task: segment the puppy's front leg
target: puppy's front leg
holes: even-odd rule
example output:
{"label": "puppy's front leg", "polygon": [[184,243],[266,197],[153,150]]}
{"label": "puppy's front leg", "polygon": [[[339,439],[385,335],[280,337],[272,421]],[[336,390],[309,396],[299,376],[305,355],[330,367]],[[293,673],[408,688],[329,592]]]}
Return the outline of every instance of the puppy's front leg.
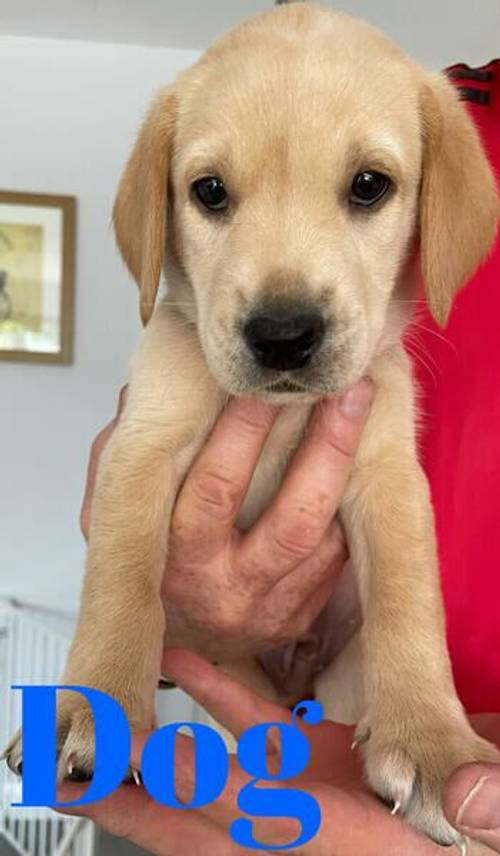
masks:
{"label": "puppy's front leg", "polygon": [[[170,323],[164,311],[148,328],[134,363],[126,408],[102,457],[93,501],[87,566],[78,625],[62,683],[92,687],[111,695],[123,707],[132,730],[150,729],[154,720],[154,695],[159,675],[164,629],[164,615],[160,594],[171,511],[178,487],[217,415],[223,398],[210,378],[196,342],[191,340],[184,325]],[[92,717],[83,697],[74,693],[63,693],[58,704],[59,775],[71,772],[89,775],[93,768],[94,753]],[[19,739],[10,748],[8,762],[13,769],[20,767]]]}
{"label": "puppy's front leg", "polygon": [[448,823],[441,809],[442,786],[455,767],[467,762],[498,759],[498,753],[471,730],[455,692],[446,644],[432,512],[427,482],[419,466],[415,447],[411,382],[402,351],[381,359],[374,369],[377,392],[355,470],[342,510],[363,603],[364,618],[362,641],[365,712],[358,726],[357,739],[363,745],[368,779],[377,793],[409,818],[413,825],[441,843],[459,842],[459,836]]}

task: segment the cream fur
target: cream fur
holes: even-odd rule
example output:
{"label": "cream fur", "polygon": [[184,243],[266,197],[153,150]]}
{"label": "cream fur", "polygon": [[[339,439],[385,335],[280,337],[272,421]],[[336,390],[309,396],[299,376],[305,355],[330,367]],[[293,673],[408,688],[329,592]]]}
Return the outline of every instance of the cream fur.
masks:
{"label": "cream fur", "polygon": [[[374,380],[376,396],[341,511],[361,592],[364,613],[356,694],[364,709],[344,705],[358,721],[370,784],[386,799],[397,801],[415,827],[444,842],[459,840],[440,808],[441,785],[460,763],[495,757],[493,749],[472,732],[456,697],[445,641],[432,512],[427,484],[416,457],[414,392],[409,363],[400,341],[415,298],[419,247],[428,302],[438,321],[445,322],[456,291],[487,254],[497,227],[498,200],[494,182],[475,130],[447,81],[425,73],[382,35],[361,22],[312,4],[293,4],[262,15],[229,34],[157,98],[147,118],[121,182],[114,213],[119,248],[140,287],[142,318],[149,322],[131,367],[129,402],[101,462],[92,515],[88,565],[79,624],[64,679],[102,689],[120,700],[135,728],[150,727],[165,624],[159,593],[168,537],[168,517],[182,479],[230,394],[270,394],[256,385],[238,333],[238,320],[258,299],[303,298],[320,302],[336,324],[328,356],[303,398],[291,399],[273,428],[243,508],[239,523],[248,527],[268,504],[304,431],[313,402],[325,394],[337,394],[365,374]],[[398,189],[376,214],[353,213],[345,201],[355,171],[369,167],[389,172]],[[229,219],[217,222],[199,211],[188,190],[194,178],[221,173],[239,204]],[[67,733],[60,769],[71,756],[91,765],[92,745],[88,715],[75,699],[67,699],[59,714]],[[323,676],[317,691],[328,709],[335,711],[336,686],[347,694],[347,673],[338,662]],[[168,274],[169,292],[153,311],[162,265]]]}

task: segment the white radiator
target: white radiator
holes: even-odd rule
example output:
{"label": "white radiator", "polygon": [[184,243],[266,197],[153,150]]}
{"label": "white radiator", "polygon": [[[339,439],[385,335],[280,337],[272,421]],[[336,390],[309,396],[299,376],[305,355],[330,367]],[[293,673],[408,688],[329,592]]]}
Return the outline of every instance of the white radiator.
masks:
{"label": "white radiator", "polygon": [[[30,608],[19,604],[0,601],[0,753],[20,724],[21,691],[10,691],[11,684],[34,685],[57,683],[62,672],[74,624],[73,619],[61,613]],[[2,838],[19,856],[95,856],[95,837],[93,824],[87,820],[61,816],[47,809],[24,808],[12,808],[10,804],[21,801],[21,782],[7,767],[6,762],[0,762],[0,856],[2,856]]]}

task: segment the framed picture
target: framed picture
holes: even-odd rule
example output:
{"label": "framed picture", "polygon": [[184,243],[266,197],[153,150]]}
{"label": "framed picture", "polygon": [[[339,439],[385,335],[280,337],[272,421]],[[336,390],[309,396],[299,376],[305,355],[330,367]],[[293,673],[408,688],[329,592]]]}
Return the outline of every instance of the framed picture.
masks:
{"label": "framed picture", "polygon": [[74,265],[75,259],[75,215],[76,201],[74,197],[0,191],[0,360],[70,364],[73,358]]}

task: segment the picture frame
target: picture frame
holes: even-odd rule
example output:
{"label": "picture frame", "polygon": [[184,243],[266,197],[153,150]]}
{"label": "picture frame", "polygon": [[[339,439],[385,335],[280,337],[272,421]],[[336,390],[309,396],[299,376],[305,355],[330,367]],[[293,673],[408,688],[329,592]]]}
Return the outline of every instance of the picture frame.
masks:
{"label": "picture frame", "polygon": [[0,361],[69,364],[73,362],[75,248],[76,197],[0,190]]}

